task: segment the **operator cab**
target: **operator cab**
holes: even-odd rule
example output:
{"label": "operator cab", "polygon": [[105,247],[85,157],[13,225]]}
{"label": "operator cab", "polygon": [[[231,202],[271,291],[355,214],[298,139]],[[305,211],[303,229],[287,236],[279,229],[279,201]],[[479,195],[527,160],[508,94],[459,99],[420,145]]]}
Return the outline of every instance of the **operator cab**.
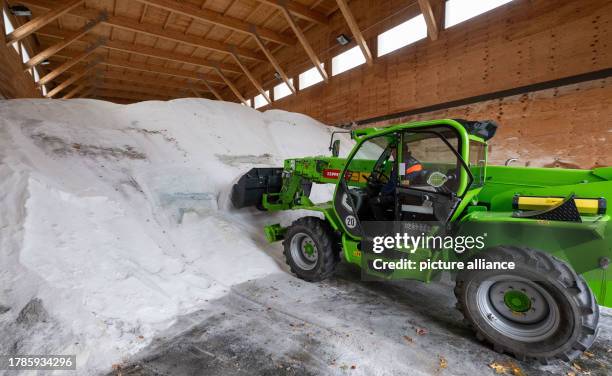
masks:
{"label": "operator cab", "polygon": [[461,195],[472,181],[472,175],[462,157],[462,140],[460,132],[455,128],[446,124],[435,125],[385,132],[369,137],[360,143],[347,164],[343,179],[338,186],[334,205],[349,231],[358,236],[358,223],[365,221],[431,221],[446,224],[460,200]]}

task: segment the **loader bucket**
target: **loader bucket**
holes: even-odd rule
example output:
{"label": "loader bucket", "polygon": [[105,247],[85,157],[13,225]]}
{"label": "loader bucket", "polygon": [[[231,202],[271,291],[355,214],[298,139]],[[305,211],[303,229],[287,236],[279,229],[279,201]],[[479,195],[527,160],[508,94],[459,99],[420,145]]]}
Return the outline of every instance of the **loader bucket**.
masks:
{"label": "loader bucket", "polygon": [[237,183],[233,186],[231,194],[231,201],[235,208],[242,208],[252,206],[261,207],[263,195],[269,193],[277,193],[281,191],[282,183],[282,176],[283,168],[253,168],[239,179]]}

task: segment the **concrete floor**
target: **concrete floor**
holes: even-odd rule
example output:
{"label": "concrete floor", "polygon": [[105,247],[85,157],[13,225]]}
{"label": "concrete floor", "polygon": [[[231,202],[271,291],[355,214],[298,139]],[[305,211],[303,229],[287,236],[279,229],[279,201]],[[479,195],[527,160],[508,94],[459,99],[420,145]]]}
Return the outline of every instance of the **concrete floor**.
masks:
{"label": "concrete floor", "polygon": [[559,361],[547,366],[519,361],[491,350],[488,346],[477,341],[471,330],[463,324],[461,314],[454,308],[455,302],[450,281],[429,284],[407,281],[389,283],[361,281],[359,272],[341,263],[337,275],[330,280],[315,284],[302,281],[285,272],[235,286],[227,296],[212,303],[211,308],[183,317],[164,335],[154,340],[152,344],[134,357],[120,370],[123,375],[427,375],[495,375],[490,364],[517,365],[520,369],[507,369],[507,374],[523,375],[568,375],[575,374],[608,375],[612,366],[612,310],[603,309],[600,321],[601,332],[597,341],[587,354],[570,365]]}

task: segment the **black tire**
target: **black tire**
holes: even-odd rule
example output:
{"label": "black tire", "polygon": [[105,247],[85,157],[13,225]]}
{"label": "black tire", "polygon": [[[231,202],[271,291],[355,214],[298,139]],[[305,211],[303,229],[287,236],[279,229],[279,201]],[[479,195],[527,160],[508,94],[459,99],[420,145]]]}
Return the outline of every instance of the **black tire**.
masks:
{"label": "black tire", "polygon": [[[339,261],[338,248],[335,242],[335,234],[327,222],[317,217],[303,217],[293,222],[287,231],[283,242],[285,259],[291,270],[296,276],[304,280],[312,282],[320,281],[325,279],[332,275]],[[315,246],[316,259],[308,259],[303,248],[309,244]]]}
{"label": "black tire", "polygon": [[[577,357],[591,346],[596,339],[599,316],[599,307],[590,289],[582,277],[576,274],[574,270],[564,262],[548,254],[531,249],[507,246],[494,248],[475,256],[490,261],[511,261],[515,263],[515,270],[464,270],[457,275],[455,293],[458,300],[457,306],[475,332],[478,339],[490,343],[497,352],[510,354],[521,360],[537,360],[545,364],[556,358],[569,362]],[[518,312],[511,308],[513,303],[520,303]],[[524,295],[512,300],[517,292]],[[506,302],[508,295],[510,300]]]}

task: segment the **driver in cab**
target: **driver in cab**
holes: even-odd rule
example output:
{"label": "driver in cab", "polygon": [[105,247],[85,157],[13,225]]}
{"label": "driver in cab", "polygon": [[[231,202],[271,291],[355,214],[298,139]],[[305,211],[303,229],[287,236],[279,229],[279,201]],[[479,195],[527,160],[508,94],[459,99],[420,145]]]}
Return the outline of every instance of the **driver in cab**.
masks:
{"label": "driver in cab", "polygon": [[[388,180],[382,187],[378,195],[370,200],[372,212],[376,220],[391,220],[394,218],[389,218],[388,211],[393,207],[395,199],[395,189],[397,185],[398,177],[398,164],[393,162],[391,174]],[[412,182],[417,181],[424,173],[423,167],[419,160],[413,157],[407,147],[403,154],[404,162],[399,164],[401,168],[405,169],[401,182],[403,186],[407,186]],[[397,144],[391,148],[391,156],[390,161],[397,161]]]}

